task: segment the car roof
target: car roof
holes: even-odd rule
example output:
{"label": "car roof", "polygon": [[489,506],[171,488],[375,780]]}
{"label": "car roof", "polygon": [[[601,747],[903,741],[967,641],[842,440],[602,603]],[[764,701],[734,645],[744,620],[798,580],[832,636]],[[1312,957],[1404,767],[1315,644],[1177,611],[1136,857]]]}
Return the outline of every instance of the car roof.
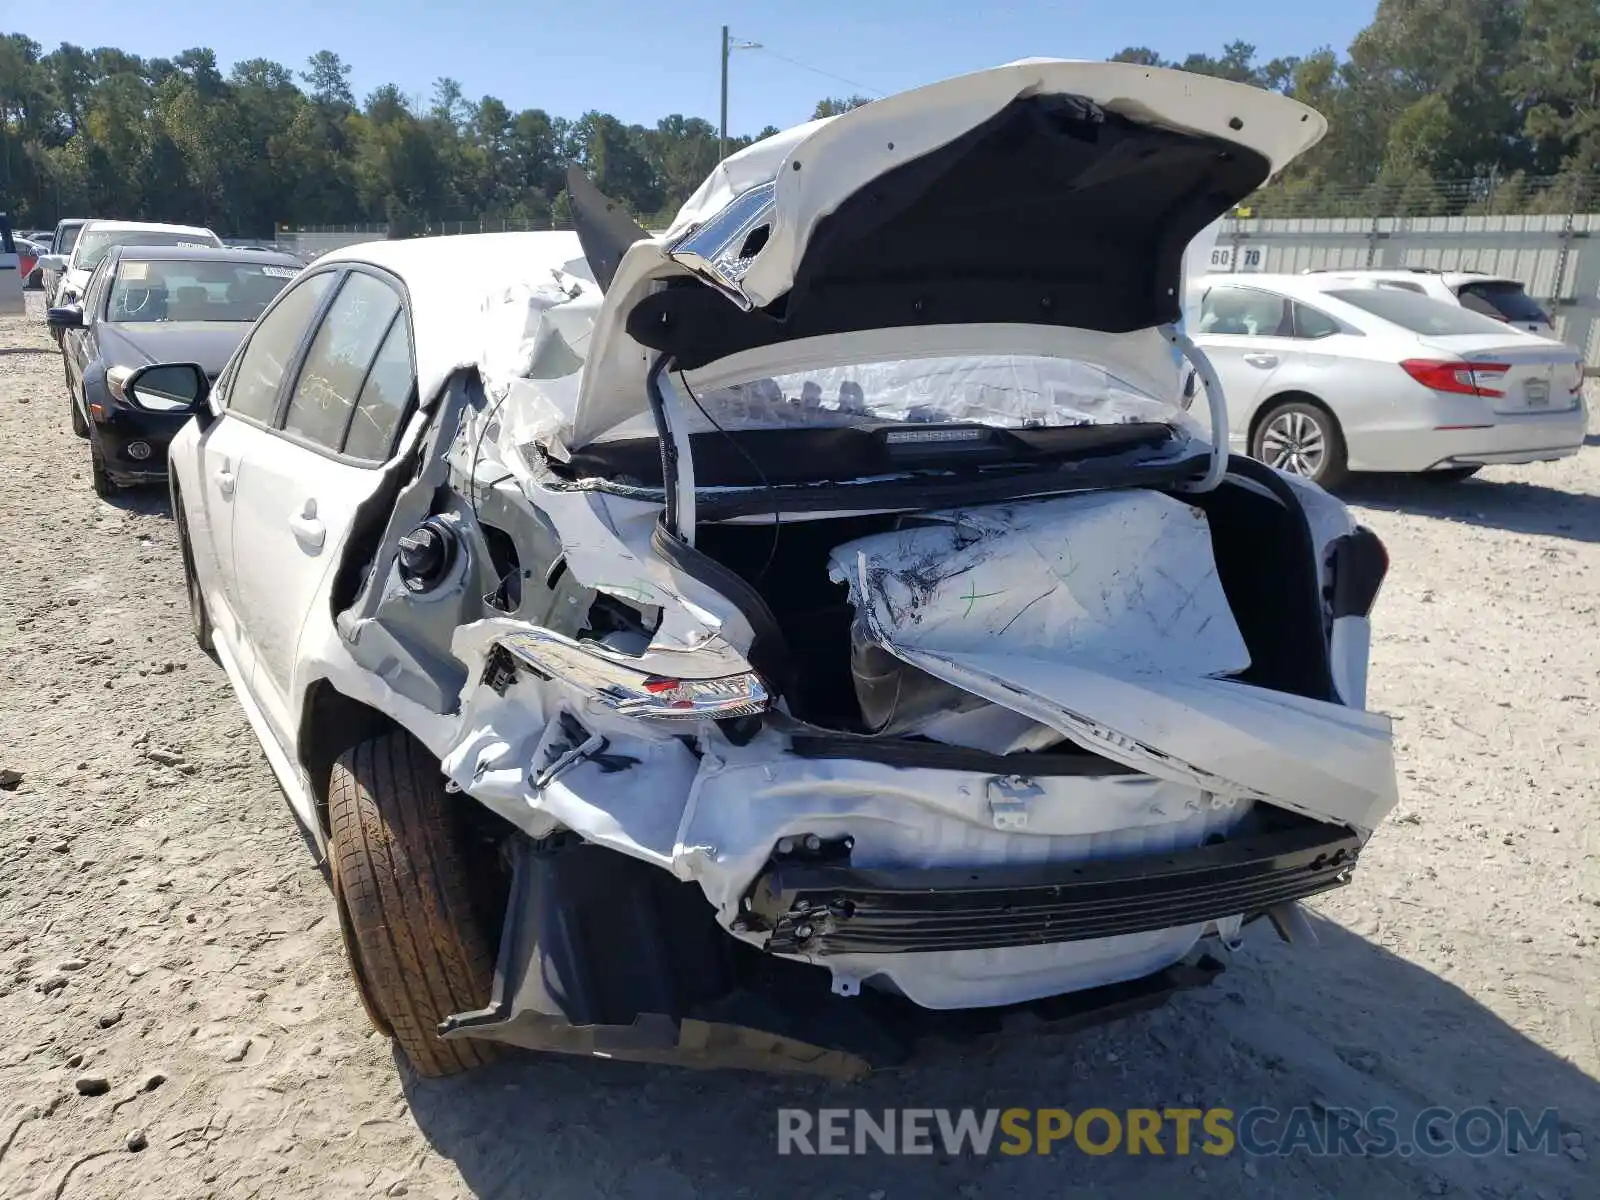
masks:
{"label": "car roof", "polygon": [[1318,294],[1325,289],[1317,286],[1314,280],[1327,281],[1328,276],[1312,276],[1284,273],[1244,272],[1240,273],[1210,273],[1200,277],[1194,286],[1198,290],[1202,291],[1221,284],[1232,286],[1273,290],[1289,295],[1303,297]]}
{"label": "car roof", "polygon": [[157,232],[188,233],[214,237],[214,233],[208,228],[189,225],[168,224],[164,223],[93,219],[85,222],[97,231],[124,232]]}
{"label": "car roof", "polygon": [[585,281],[597,308],[600,294],[575,233],[566,230],[458,235],[366,242],[334,250],[316,260],[308,270],[351,263],[373,265],[399,278],[407,290],[412,315],[420,398],[428,403],[455,369],[476,364],[483,341],[484,302],[518,287],[552,287],[555,271]]}
{"label": "car roof", "polygon": [[[1417,273],[1403,270],[1329,269],[1296,274],[1255,272],[1213,273],[1201,276],[1193,287],[1201,290],[1225,282],[1231,286],[1267,288],[1304,299],[1336,289],[1345,282],[1358,286],[1377,280],[1408,282],[1417,280]],[[1521,283],[1513,278],[1471,272],[1467,273],[1437,273],[1450,286],[1472,283]]]}
{"label": "car roof", "polygon": [[1475,269],[1461,268],[1450,269],[1426,267],[1388,267],[1374,268],[1352,267],[1325,267],[1309,269],[1301,273],[1307,275],[1342,275],[1395,280],[1415,280],[1429,277],[1436,278],[1452,286],[1472,282],[1513,283],[1522,286],[1520,281],[1510,276]]}
{"label": "car roof", "polygon": [[301,267],[299,260],[282,252],[247,251],[237,247],[189,247],[124,245],[112,247],[110,252],[123,260],[146,261],[186,260],[241,262]]}

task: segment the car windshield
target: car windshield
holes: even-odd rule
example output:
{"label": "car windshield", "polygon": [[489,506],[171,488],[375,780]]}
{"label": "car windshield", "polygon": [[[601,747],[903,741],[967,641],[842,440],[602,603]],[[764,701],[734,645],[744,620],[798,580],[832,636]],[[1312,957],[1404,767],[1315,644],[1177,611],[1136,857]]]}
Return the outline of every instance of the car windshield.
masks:
{"label": "car windshield", "polygon": [[94,270],[113,245],[206,248],[218,247],[221,243],[212,235],[202,232],[134,230],[91,230],[84,233],[74,251],[74,267],[81,270]]}
{"label": "car windshield", "polygon": [[1470,282],[1458,289],[1458,295],[1463,305],[1471,310],[1490,317],[1510,321],[1549,324],[1551,319],[1535,300],[1528,295],[1521,284],[1511,281]]}
{"label": "car windshield", "polygon": [[706,390],[689,407],[689,431],[866,426],[886,424],[978,424],[1010,429],[1178,421],[1184,414],[1174,404],[1151,397],[1096,366],[1076,360],[1023,356],[987,356],[855,364],[760,379]]}
{"label": "car windshield", "polygon": [[107,319],[112,322],[135,323],[170,321],[253,322],[297,272],[294,267],[248,260],[201,261],[171,259],[120,262],[108,298]]}
{"label": "car windshield", "polygon": [[1326,294],[1417,334],[1436,336],[1462,336],[1506,333],[1503,324],[1460,307],[1409,292],[1390,288],[1337,289]]}

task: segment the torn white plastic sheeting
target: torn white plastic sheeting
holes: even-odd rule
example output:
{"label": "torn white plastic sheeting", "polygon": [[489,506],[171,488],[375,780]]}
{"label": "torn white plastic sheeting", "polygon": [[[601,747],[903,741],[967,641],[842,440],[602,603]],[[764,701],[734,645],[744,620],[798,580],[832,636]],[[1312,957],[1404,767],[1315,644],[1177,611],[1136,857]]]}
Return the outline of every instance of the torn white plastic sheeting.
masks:
{"label": "torn white plastic sheeting", "polygon": [[1219,580],[1205,515],[1178,500],[1148,490],[1078,495],[934,515],[942,524],[873,535],[844,544],[830,554],[830,575],[851,587],[853,604],[865,609],[870,626],[885,633],[893,648],[942,653],[985,650],[1000,645],[1011,655],[1041,654],[1082,665],[1103,664],[1128,672],[1198,677],[1239,672],[1250,666],[1249,655]]}
{"label": "torn white plastic sheeting", "polygon": [[973,422],[1010,429],[1141,422],[1193,424],[1170,400],[1145,395],[1104,368],[1084,361],[1013,354],[967,356],[844,364],[730,384],[697,393],[697,410],[690,410],[690,431],[848,426],[866,420],[908,422]]}

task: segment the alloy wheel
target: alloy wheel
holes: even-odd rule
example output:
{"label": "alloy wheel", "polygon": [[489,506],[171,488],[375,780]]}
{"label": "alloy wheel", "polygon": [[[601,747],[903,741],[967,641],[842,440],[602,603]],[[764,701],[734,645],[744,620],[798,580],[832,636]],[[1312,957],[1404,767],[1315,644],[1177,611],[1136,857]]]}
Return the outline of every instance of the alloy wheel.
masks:
{"label": "alloy wheel", "polygon": [[1274,468],[1311,478],[1318,475],[1327,458],[1327,436],[1320,424],[1310,415],[1302,411],[1287,411],[1274,416],[1264,430],[1262,437],[1263,458]]}

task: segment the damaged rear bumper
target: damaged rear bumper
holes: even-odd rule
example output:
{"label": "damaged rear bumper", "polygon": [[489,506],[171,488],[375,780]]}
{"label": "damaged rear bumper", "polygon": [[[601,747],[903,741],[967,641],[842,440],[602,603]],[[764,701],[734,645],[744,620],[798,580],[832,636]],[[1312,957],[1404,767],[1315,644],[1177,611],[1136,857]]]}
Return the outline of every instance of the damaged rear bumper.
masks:
{"label": "damaged rear bumper", "polygon": [[997,1034],[1021,1014],[1060,1033],[1114,1020],[1164,1005],[1176,992],[1209,984],[1223,969],[1219,960],[1200,952],[1140,977],[1012,1005],[949,1011],[928,1010],[899,995],[869,990],[848,998],[830,989],[827,974],[795,961],[762,953],[728,936],[715,924],[699,890],[635,860],[567,838],[544,843],[520,841],[491,998],[485,1009],[449,1016],[438,1029],[444,1039],[471,1037],[533,1050],[694,1067],[778,1071],[850,1079],[906,1062],[925,1041],[968,1042]]}
{"label": "damaged rear bumper", "polygon": [[979,870],[957,867],[872,869],[852,866],[847,842],[820,845],[815,855],[799,851],[773,859],[757,879],[745,903],[747,926],[768,932],[767,950],[815,956],[989,950],[1119,937],[1263,912],[1348,884],[1362,844],[1355,831],[1283,813],[1278,827],[1181,851],[1073,863],[1001,864]]}

